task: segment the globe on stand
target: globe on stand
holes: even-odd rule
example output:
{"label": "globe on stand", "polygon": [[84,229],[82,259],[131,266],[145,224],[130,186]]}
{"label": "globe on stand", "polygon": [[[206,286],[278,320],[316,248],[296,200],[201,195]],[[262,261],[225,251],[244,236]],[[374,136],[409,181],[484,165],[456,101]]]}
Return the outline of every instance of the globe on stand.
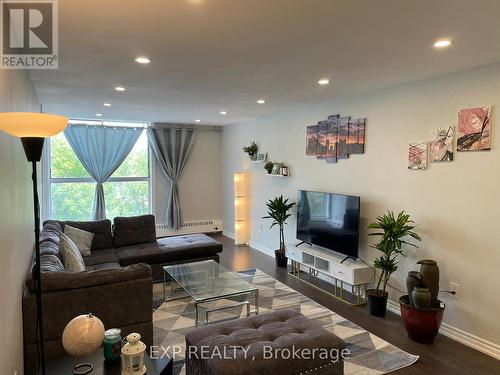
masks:
{"label": "globe on stand", "polygon": [[78,364],[78,358],[92,353],[100,347],[103,341],[105,329],[101,320],[90,313],[89,314],[77,316],[68,323],[63,332],[62,339],[63,346],[67,353],[75,357],[75,365],[73,369],[73,375],[82,375],[90,373],[93,369],[93,365],[89,363]]}

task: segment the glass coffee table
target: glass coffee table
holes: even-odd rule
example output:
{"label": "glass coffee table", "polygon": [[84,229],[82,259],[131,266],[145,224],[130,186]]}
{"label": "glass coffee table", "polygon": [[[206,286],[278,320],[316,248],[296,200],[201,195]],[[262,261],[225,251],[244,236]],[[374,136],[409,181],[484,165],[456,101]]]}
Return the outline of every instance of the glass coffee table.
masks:
{"label": "glass coffee table", "polygon": [[[163,288],[165,301],[169,301],[181,298],[191,297],[194,303],[195,311],[195,325],[198,326],[200,322],[199,317],[199,305],[209,302],[241,296],[253,296],[255,305],[254,313],[259,314],[258,289],[253,286],[234,273],[228,270],[213,260],[206,260],[197,262],[177,264],[163,267],[164,271],[164,279]],[[236,307],[241,306],[246,306],[247,316],[250,316],[250,302],[247,300],[238,302],[232,301],[233,303],[222,306],[209,309],[205,309],[205,315],[203,323],[208,323],[210,314],[214,312]],[[175,291],[180,287],[184,293],[180,296]]]}

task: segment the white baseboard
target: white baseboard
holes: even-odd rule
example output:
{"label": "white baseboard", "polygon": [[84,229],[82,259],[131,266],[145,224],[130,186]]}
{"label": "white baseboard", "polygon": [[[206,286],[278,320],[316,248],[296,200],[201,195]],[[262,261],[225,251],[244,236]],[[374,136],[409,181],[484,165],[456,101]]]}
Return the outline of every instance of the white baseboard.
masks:
{"label": "white baseboard", "polygon": [[250,241],[249,244],[249,246],[262,252],[267,255],[274,257],[275,255],[274,250],[268,248],[256,242],[252,241]]}
{"label": "white baseboard", "polygon": [[226,236],[234,240],[235,236],[235,234],[234,233],[227,230],[223,230],[223,232],[222,232],[224,236]]}
{"label": "white baseboard", "polygon": [[[457,328],[446,323],[442,323],[439,333],[443,334],[445,336],[472,348],[500,360],[500,345],[499,345]],[[401,313],[399,303],[389,300],[387,304],[387,310],[401,316]]]}

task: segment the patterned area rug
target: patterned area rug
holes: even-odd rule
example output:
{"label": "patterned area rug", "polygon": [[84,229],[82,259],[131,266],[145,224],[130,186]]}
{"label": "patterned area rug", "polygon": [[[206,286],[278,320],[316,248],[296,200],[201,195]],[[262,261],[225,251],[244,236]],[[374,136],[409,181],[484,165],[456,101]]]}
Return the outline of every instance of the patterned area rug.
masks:
{"label": "patterned area rug", "polygon": [[[257,269],[239,272],[238,275],[259,289],[259,305],[261,314],[269,311],[290,308],[298,311],[307,317],[320,322],[322,326],[344,340],[351,354],[351,358],[345,361],[345,375],[375,375],[384,374],[410,365],[416,362],[419,357],[408,353],[394,346],[299,293]],[[172,353],[172,346],[182,346],[182,354],[175,356],[174,374],[184,374],[184,364],[183,355],[185,344],[185,334],[192,330],[194,326],[194,308],[189,297],[160,304],[153,314],[154,334],[155,345],[162,346]],[[234,319],[247,314],[242,307],[237,307],[210,314],[210,322]],[[161,300],[163,293],[163,284],[154,284],[155,299]],[[229,302],[222,300],[206,307],[222,306]],[[253,305],[253,297],[249,300]]]}

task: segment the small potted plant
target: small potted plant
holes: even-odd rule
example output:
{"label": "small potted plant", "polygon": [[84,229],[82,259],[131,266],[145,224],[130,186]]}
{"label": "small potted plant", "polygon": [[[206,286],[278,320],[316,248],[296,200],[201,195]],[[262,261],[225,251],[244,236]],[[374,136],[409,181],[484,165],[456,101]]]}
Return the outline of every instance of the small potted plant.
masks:
{"label": "small potted plant", "polygon": [[381,216],[377,217],[377,222],[368,225],[368,229],[376,230],[368,235],[381,237],[380,241],[372,246],[383,254],[374,260],[374,266],[381,272],[375,289],[367,289],[368,309],[370,314],[376,316],[384,316],[386,311],[388,294],[386,290],[391,274],[395,272],[398,268],[398,255],[406,256],[401,247],[406,244],[411,246],[418,247],[416,245],[406,241],[410,237],[419,241],[422,239],[413,230],[416,226],[407,213],[401,211],[396,218],[392,210]]}
{"label": "small potted plant", "polygon": [[266,162],[265,166],[264,164],[264,169],[269,173],[267,174],[271,174],[274,164],[273,162],[269,161],[270,162]]}
{"label": "small potted plant", "polygon": [[252,141],[250,145],[248,146],[243,147],[243,151],[248,154],[250,159],[253,160],[255,160],[258,150],[258,145],[254,142]]}
{"label": "small potted plant", "polygon": [[277,267],[287,267],[286,247],[285,243],[284,234],[284,226],[287,220],[291,215],[288,211],[296,204],[292,202],[290,204],[288,198],[284,199],[282,195],[271,199],[266,203],[268,210],[268,216],[262,217],[265,218],[273,219],[270,229],[277,225],[279,226],[280,245],[279,250],[275,250],[275,258]]}

